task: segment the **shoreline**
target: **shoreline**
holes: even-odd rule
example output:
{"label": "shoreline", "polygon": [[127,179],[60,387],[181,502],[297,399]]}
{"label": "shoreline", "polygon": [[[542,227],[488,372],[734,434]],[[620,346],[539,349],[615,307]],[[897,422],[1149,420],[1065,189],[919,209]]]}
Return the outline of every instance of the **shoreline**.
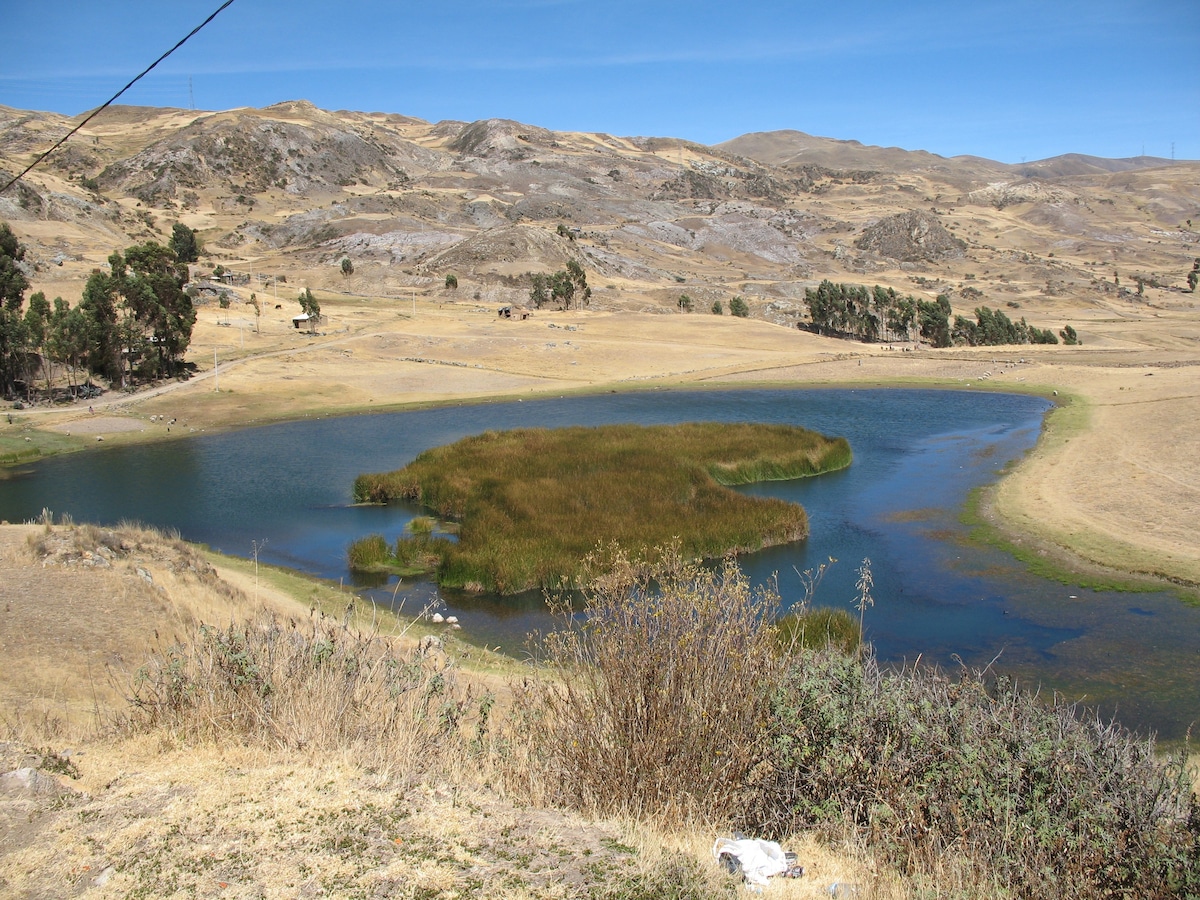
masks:
{"label": "shoreline", "polygon": [[[1041,396],[1053,402],[1034,449],[996,481],[977,511],[999,539],[1085,578],[1101,569],[1185,593],[1200,583],[1200,492],[1183,462],[1200,443],[1192,422],[1200,421],[1200,391],[1190,385],[1191,354],[1156,354],[1118,347],[1067,348],[1011,347],[902,351],[808,334],[752,320],[741,323],[718,317],[580,311],[547,314],[526,323],[481,321],[475,310],[439,306],[414,319],[374,319],[350,331],[316,339],[263,335],[263,346],[220,370],[220,391],[213,390],[211,368],[187,380],[100,402],[90,417],[84,408],[13,411],[14,424],[0,427],[18,453],[44,447],[47,455],[318,418],[610,393],[739,389],[923,389],[1001,392]],[[194,359],[212,358],[203,340],[224,338],[220,329],[199,330]],[[36,460],[24,458],[0,468],[0,481]]]}
{"label": "shoreline", "polygon": [[[1037,447],[991,484],[979,490],[958,513],[963,521],[974,526],[971,539],[1007,552],[1038,575],[1061,582],[1135,592],[1162,590],[1177,593],[1187,602],[1200,602],[1200,583],[1172,578],[1168,575],[1106,566],[1078,553],[1035,530],[1022,530],[1006,520],[995,506],[995,495],[1004,479],[1018,472]],[[597,386],[559,392],[555,396],[582,396],[615,393],[776,389],[806,391],[867,389],[874,390],[948,390],[1040,396],[1055,404],[1044,416],[1037,444],[1046,439],[1055,411],[1064,408],[1056,389],[1042,385],[969,385],[937,378],[909,377],[884,381],[838,380],[805,383],[768,379],[738,382],[736,387],[716,381],[630,384]],[[407,411],[547,399],[541,394],[528,398],[514,395],[470,396],[434,401],[414,401],[369,408],[332,408],[312,410],[302,415],[286,415],[240,424],[175,433],[148,433],[145,427],[118,426],[118,431],[101,433],[120,435],[108,445],[150,444],[215,433],[316,419],[395,413]],[[0,483],[15,466],[38,462],[51,456],[0,465]],[[103,448],[84,442],[74,449],[54,453],[87,452]],[[97,418],[132,423],[140,421],[126,417],[110,416]],[[137,394],[122,400],[122,404],[137,402]],[[1085,402],[1077,397],[1065,398],[1077,403]]]}

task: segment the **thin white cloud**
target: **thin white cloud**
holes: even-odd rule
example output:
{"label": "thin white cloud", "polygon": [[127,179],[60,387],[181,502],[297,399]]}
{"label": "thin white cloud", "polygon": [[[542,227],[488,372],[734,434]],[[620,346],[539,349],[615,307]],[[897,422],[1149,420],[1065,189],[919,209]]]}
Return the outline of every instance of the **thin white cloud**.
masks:
{"label": "thin white cloud", "polygon": [[[816,38],[800,40],[746,41],[723,45],[712,44],[665,48],[659,47],[594,54],[585,52],[564,54],[478,56],[469,54],[387,55],[349,61],[343,56],[324,58],[311,55],[253,59],[222,59],[210,53],[202,59],[163,64],[159,70],[168,75],[172,70],[193,75],[229,75],[332,71],[355,72],[419,70],[436,71],[529,71],[631,68],[635,67],[706,64],[761,64],[815,60],[869,54],[892,41],[885,35],[864,34],[836,39]],[[7,83],[28,85],[49,83],[55,80],[119,79],[128,72],[113,65],[85,66],[76,65],[69,68],[38,69],[0,76],[0,85]]]}

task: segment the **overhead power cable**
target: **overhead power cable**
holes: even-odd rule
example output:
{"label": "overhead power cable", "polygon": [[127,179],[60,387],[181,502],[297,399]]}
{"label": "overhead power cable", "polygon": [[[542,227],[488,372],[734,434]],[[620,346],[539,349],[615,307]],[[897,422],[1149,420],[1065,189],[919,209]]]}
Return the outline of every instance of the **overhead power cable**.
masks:
{"label": "overhead power cable", "polygon": [[113,103],[131,87],[206,26],[219,14],[232,4],[235,0],[225,0],[224,3],[169,50],[164,53],[144,70],[130,81],[106,102],[91,112],[85,119],[72,129],[49,149],[32,162],[27,168],[13,178],[0,189],[0,195],[26,175],[93,119],[97,115]]}

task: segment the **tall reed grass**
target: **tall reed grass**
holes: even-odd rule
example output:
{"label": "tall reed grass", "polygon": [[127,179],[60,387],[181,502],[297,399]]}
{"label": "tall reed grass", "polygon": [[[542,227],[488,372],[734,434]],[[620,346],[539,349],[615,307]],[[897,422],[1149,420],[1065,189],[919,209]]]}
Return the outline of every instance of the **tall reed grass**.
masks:
{"label": "tall reed grass", "polygon": [[806,477],[850,464],[849,444],[796,427],[744,424],[694,423],[680,426],[537,429],[485,433],[423,454],[397,472],[359,476],[353,494],[359,502],[418,501],[440,517],[461,522],[457,543],[446,543],[438,571],[439,582],[451,586],[475,585],[501,593],[581,583],[581,562],[595,547],[614,542],[636,554],[680,539],[686,556],[716,558],[801,539],[808,534],[808,520],[801,506],[776,499],[745,496],[726,487],[760,480]]}
{"label": "tall reed grass", "polygon": [[356,571],[370,571],[387,566],[391,560],[393,555],[387,541],[382,534],[375,533],[356,540],[349,547],[347,553],[349,567]]}

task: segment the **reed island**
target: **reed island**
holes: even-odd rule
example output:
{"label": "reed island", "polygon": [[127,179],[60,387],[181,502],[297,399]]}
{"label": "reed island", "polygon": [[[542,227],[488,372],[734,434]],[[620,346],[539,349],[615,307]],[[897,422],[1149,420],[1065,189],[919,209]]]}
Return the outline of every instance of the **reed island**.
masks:
{"label": "reed island", "polygon": [[349,550],[350,566],[360,571],[435,572],[440,585],[508,595],[536,588],[581,587],[585,571],[594,571],[597,556],[616,546],[635,556],[675,543],[690,558],[721,558],[803,539],[809,533],[806,513],[799,504],[738,493],[731,486],[812,476],[846,467],[853,461],[849,442],[792,425],[690,423],[670,426],[623,425],[492,431],[424,452],[408,465],[394,472],[360,475],[353,486],[356,503],[416,502],[429,512],[392,546],[378,533],[356,541]]}

